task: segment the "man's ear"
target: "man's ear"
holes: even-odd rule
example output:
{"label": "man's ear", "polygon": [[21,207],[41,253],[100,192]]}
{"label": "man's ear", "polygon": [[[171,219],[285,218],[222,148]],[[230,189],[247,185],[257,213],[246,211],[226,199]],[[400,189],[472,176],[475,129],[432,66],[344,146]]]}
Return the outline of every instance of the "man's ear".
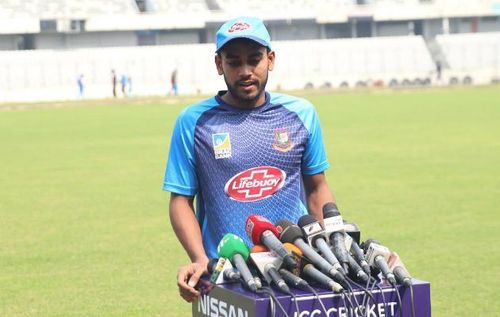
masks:
{"label": "man's ear", "polygon": [[275,53],[274,51],[270,51],[267,55],[269,63],[268,64],[268,70],[271,71],[274,69],[275,57]]}
{"label": "man's ear", "polygon": [[222,58],[220,54],[216,54],[214,59],[217,70],[219,75],[223,75],[222,60]]}

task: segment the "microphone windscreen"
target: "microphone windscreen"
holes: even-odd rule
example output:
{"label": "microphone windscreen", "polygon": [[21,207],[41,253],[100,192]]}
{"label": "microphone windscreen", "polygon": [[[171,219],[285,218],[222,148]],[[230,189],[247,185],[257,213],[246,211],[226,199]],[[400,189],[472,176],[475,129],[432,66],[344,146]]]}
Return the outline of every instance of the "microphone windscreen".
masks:
{"label": "microphone windscreen", "polygon": [[280,233],[286,228],[294,225],[294,223],[286,219],[282,219],[276,222],[276,226],[278,230]]}
{"label": "microphone windscreen", "polygon": [[294,243],[296,239],[303,238],[302,232],[300,228],[292,223],[292,224],[285,227],[282,226],[283,229],[280,235],[280,238],[281,242],[285,243],[286,242],[290,243]]}
{"label": "microphone windscreen", "polygon": [[249,250],[247,246],[244,242],[240,237],[236,235],[231,233],[227,233],[221,240],[217,248],[218,253],[219,257],[223,257],[227,258],[232,261],[235,254],[240,254],[246,262],[248,258],[249,254]]}
{"label": "microphone windscreen", "polygon": [[360,235],[361,235],[359,227],[354,223],[346,222],[344,219],[344,229],[347,234],[359,244],[360,242]]}
{"label": "microphone windscreen", "polygon": [[338,211],[326,211],[328,212],[324,212],[323,217],[326,218],[335,217],[340,216],[340,212]]}
{"label": "microphone windscreen", "polygon": [[363,251],[366,253],[369,248],[371,244],[376,244],[380,245],[380,244],[377,240],[373,239],[369,239],[365,240],[362,244]]}
{"label": "microphone windscreen", "polygon": [[261,240],[262,233],[267,230],[271,231],[278,238],[279,233],[275,226],[266,218],[259,215],[251,215],[247,218],[245,226],[246,232],[248,236],[252,240],[253,244],[263,244]]}
{"label": "microphone windscreen", "polygon": [[250,250],[251,253],[257,253],[264,252],[268,252],[269,250],[265,245],[255,244]]}
{"label": "microphone windscreen", "polygon": [[287,243],[284,243],[285,248],[292,253],[294,253],[298,255],[299,256],[303,256],[303,253],[298,247],[291,243],[285,242]]}
{"label": "microphone windscreen", "polygon": [[325,204],[324,204],[322,209],[323,211],[324,216],[326,212],[332,211],[336,211],[340,213],[337,206],[334,202],[329,202]]}
{"label": "microphone windscreen", "polygon": [[303,227],[308,225],[312,223],[318,222],[314,217],[308,214],[301,216],[298,221],[298,226],[302,228]]}

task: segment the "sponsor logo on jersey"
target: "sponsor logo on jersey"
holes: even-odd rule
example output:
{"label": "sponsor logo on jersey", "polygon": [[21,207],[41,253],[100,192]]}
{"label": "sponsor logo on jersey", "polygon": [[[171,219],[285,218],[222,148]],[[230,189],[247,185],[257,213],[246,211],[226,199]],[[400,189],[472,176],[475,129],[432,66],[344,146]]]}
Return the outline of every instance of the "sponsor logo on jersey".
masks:
{"label": "sponsor logo on jersey", "polygon": [[228,29],[229,34],[230,33],[238,31],[242,31],[251,28],[251,25],[247,23],[243,22],[238,22],[234,24]]}
{"label": "sponsor logo on jersey", "polygon": [[284,128],[279,128],[281,129],[275,129],[274,132],[274,139],[273,148],[279,151],[284,152],[288,152],[293,146],[294,145],[290,138],[288,129]]}
{"label": "sponsor logo on jersey", "polygon": [[212,140],[215,157],[217,159],[230,158],[232,155],[230,138],[229,133],[215,133],[217,134],[212,134]]}
{"label": "sponsor logo on jersey", "polygon": [[225,184],[225,193],[233,200],[244,202],[251,202],[261,200],[270,197],[282,188],[285,182],[286,177],[286,173],[282,170],[278,168],[270,166],[262,166],[249,169],[235,175]]}

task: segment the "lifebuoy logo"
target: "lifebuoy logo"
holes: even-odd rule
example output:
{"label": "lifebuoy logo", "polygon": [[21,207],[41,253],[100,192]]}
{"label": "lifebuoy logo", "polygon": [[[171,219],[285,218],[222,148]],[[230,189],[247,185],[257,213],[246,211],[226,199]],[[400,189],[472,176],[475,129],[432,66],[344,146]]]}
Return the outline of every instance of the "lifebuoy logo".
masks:
{"label": "lifebuoy logo", "polygon": [[225,193],[233,200],[244,202],[251,202],[261,200],[270,197],[284,186],[286,177],[286,173],[278,168],[270,166],[262,166],[246,170],[232,177],[225,185]]}

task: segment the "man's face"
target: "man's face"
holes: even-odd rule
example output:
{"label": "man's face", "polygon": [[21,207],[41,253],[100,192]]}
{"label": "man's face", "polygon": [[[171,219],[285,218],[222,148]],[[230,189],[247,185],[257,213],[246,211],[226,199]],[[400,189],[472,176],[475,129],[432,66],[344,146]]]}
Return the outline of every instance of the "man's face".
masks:
{"label": "man's face", "polygon": [[237,39],[231,41],[225,45],[215,59],[216,64],[219,75],[224,75],[224,79],[228,88],[229,94],[227,97],[229,102],[236,106],[250,107],[254,107],[262,104],[265,100],[264,92],[268,77],[268,71],[273,69],[275,55],[273,51],[268,52],[266,48],[251,40],[243,39]]}

